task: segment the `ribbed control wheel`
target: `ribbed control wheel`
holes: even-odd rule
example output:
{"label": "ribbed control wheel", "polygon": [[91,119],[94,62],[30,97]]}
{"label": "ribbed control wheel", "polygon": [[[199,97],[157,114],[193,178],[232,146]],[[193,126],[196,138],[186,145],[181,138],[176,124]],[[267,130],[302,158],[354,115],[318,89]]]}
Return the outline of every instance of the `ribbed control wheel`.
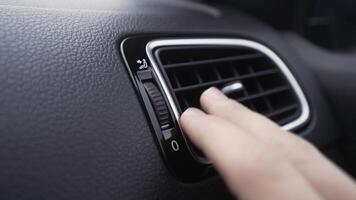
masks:
{"label": "ribbed control wheel", "polygon": [[145,88],[150,100],[155,112],[160,125],[162,129],[169,127],[170,123],[170,121],[169,112],[166,104],[164,100],[164,98],[159,90],[156,85],[151,82],[147,82],[143,84]]}

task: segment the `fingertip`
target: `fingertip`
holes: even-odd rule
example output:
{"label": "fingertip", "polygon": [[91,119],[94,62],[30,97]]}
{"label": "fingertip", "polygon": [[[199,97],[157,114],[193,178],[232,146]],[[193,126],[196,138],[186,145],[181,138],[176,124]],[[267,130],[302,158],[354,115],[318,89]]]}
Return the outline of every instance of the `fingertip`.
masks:
{"label": "fingertip", "polygon": [[200,136],[202,126],[205,124],[205,119],[206,114],[202,111],[200,109],[194,108],[188,108],[181,116],[180,120],[181,126],[185,134],[198,146],[200,146],[199,140]]}
{"label": "fingertip", "polygon": [[180,119],[182,123],[188,122],[193,118],[199,117],[200,116],[205,115],[205,113],[199,109],[191,107],[189,108],[183,112]]}
{"label": "fingertip", "polygon": [[200,98],[200,102],[202,103],[212,100],[224,100],[228,99],[225,95],[225,94],[221,92],[218,88],[214,87],[211,87],[209,88],[203,92]]}
{"label": "fingertip", "polygon": [[194,117],[205,114],[204,112],[197,108],[191,107],[189,108],[183,112],[182,116],[190,116],[188,117],[194,116]]}
{"label": "fingertip", "polygon": [[224,93],[221,92],[218,88],[214,87],[211,87],[207,89],[200,95],[200,102],[201,106],[205,109],[211,105],[215,103],[213,102],[219,101],[223,101],[228,99],[228,97],[226,97]]}

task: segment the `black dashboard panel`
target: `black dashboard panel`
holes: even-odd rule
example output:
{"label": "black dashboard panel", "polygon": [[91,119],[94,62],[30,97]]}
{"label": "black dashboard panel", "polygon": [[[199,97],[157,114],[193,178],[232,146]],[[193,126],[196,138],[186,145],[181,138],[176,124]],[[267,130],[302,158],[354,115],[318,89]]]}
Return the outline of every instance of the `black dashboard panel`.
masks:
{"label": "black dashboard panel", "polygon": [[128,36],[158,33],[163,34],[209,34],[256,40],[268,46],[280,55],[298,80],[307,97],[312,109],[312,117],[310,123],[301,133],[312,142],[321,148],[333,141],[338,130],[309,63],[297,57],[281,35],[267,26],[244,14],[226,8],[212,9],[195,4],[191,7],[187,2],[178,4],[158,2],[145,7],[116,11],[40,8],[4,5],[0,7],[0,107],[1,111],[0,118],[0,199],[180,199],[230,199],[231,196],[220,178],[216,176],[195,184],[184,184],[177,181],[167,170],[156,146],[139,100],[129,76],[117,45]]}

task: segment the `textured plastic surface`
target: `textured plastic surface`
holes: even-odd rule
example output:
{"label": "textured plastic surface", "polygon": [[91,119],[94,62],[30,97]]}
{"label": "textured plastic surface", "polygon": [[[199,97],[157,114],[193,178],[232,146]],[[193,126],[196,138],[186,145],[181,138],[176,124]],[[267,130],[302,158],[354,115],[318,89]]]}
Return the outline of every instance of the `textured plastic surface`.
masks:
{"label": "textured plastic surface", "polygon": [[210,13],[189,9],[175,8],[162,4],[150,6],[150,10],[119,12],[64,10],[0,6],[0,133],[0,199],[99,199],[103,200],[122,199],[228,199],[230,195],[223,183],[216,177],[197,184],[180,184],[168,172],[161,159],[142,109],[119,52],[117,45],[125,37],[136,34],[163,33],[212,33],[237,37],[248,37],[264,43],[278,52],[291,68],[304,90],[313,109],[313,118],[309,125],[303,132],[311,141],[320,146],[328,144],[334,137],[335,125],[315,78],[310,72],[308,64],[295,57],[279,34],[247,16],[227,10],[219,17]]}

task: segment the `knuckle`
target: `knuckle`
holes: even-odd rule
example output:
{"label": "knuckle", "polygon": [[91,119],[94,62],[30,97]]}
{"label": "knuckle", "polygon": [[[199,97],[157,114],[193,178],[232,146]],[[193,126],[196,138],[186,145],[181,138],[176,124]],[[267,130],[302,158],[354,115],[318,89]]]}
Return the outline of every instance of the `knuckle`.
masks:
{"label": "knuckle", "polygon": [[303,163],[308,162],[313,159],[318,157],[320,154],[318,149],[313,145],[304,139],[298,136],[292,135],[292,133],[286,133],[289,134],[285,136],[287,136],[284,140],[284,145],[285,155],[286,159],[291,159],[294,161],[292,162]]}
{"label": "knuckle", "polygon": [[[244,169],[244,171],[254,175],[259,174],[259,175],[269,173],[275,169],[277,163],[281,163],[283,160],[276,154],[274,149],[265,149],[269,147],[264,147],[266,148],[260,148],[260,150],[256,151],[251,154],[250,153],[250,157],[244,164],[243,171]],[[268,154],[267,156],[265,152],[270,152],[269,156]]]}
{"label": "knuckle", "polygon": [[301,138],[298,138],[296,143],[297,143],[296,145],[298,149],[299,149],[307,155],[315,155],[315,153],[319,152],[316,147],[307,141]]}

